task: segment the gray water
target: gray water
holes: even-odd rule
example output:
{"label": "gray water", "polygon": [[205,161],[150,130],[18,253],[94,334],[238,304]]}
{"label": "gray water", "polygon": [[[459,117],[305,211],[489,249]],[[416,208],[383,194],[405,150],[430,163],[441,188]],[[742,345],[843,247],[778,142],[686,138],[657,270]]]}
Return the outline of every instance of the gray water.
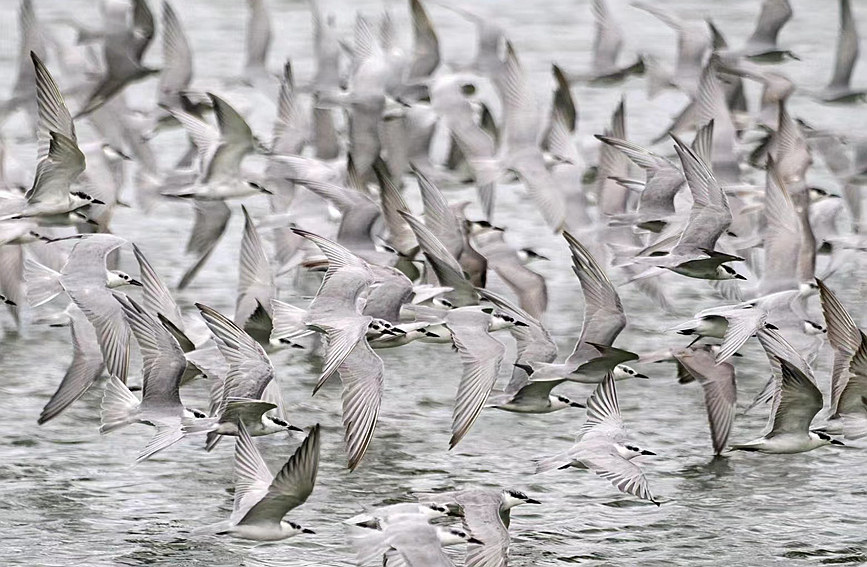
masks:
{"label": "gray water", "polygon": [[[0,357],[0,563],[27,565],[352,565],[353,556],[340,521],[361,511],[364,506],[406,499],[411,492],[484,487],[510,487],[525,490],[544,504],[513,510],[511,558],[514,565],[738,565],[867,562],[867,497],[864,447],[782,456],[741,454],[713,461],[700,389],[678,385],[668,364],[641,367],[652,379],[619,384],[623,416],[636,441],[659,454],[642,462],[660,508],[619,493],[605,481],[583,471],[559,471],[533,477],[531,457],[567,447],[584,417],[580,410],[525,416],[487,410],[458,448],[447,452],[451,408],[461,371],[458,357],[446,346],[416,344],[383,352],[386,386],[377,434],[361,467],[352,474],[345,470],[338,386],[310,397],[320,362],[296,351],[272,355],[295,425],[323,424],[322,462],[314,494],[288,517],[318,533],[270,545],[189,536],[189,530],[226,518],[232,506],[232,443],[222,443],[211,455],[187,441],[138,466],[131,465],[150,431],[137,426],[103,437],[97,432],[100,389],[96,387],[58,419],[40,428],[35,421],[71,361],[68,330],[27,325],[19,335],[6,315]],[[551,61],[576,71],[587,68],[593,33],[589,2],[486,0],[473,5],[506,28],[543,101],[549,99]],[[191,41],[196,60],[195,86],[225,94],[248,118],[256,131],[269,133],[273,110],[242,88],[220,82],[242,69],[245,2],[224,0],[174,1]],[[507,227],[512,244],[533,247],[553,260],[535,265],[547,279],[550,301],[546,322],[563,350],[569,349],[581,330],[582,297],[562,239],[551,235],[518,186],[502,185],[496,222]],[[648,101],[643,78],[612,88],[575,87],[581,144],[594,156],[592,133],[600,133],[623,92],[627,99],[629,137],[643,143],[660,133],[685,99],[673,92]],[[783,67],[806,91],[820,88],[830,75],[837,21],[836,1],[792,0],[796,16],[781,33],[781,42],[804,59]],[[139,244],[166,281],[176,282],[187,263],[182,251],[192,220],[191,207],[165,202],[147,216],[127,208],[116,212],[114,232]],[[666,315],[628,285],[620,290],[630,323],[617,344],[641,352],[686,341],[661,331],[695,311],[718,302],[705,285],[673,277],[667,281],[678,312]],[[275,71],[288,55],[302,84],[312,73],[311,23],[305,2],[269,0],[275,30],[270,62]],[[185,310],[198,300],[231,314],[234,302],[240,222],[238,213],[206,270],[178,299]],[[659,3],[687,17],[711,17],[737,46],[751,31],[759,1],[671,0]],[[610,2],[627,32],[627,51],[644,50],[672,60],[676,38],[667,28],[621,1]],[[861,135],[866,124],[864,107],[828,107],[797,95],[790,110],[818,127]],[[447,61],[466,61],[473,50],[473,28],[447,11],[430,6]],[[0,94],[10,90],[18,50],[14,0],[0,0]],[[769,367],[754,344],[736,363],[742,409],[765,382]],[[831,282],[857,320],[865,324],[864,263]],[[36,149],[20,116],[3,129],[10,154],[31,172]],[[96,2],[34,0],[42,20],[71,15],[96,23]],[[761,431],[767,415],[760,410],[737,417],[731,440],[750,440]],[[341,29],[350,30],[356,8],[375,16],[381,2],[332,2]],[[278,467],[294,449],[283,436],[273,436],[257,441],[267,461]],[[182,152],[183,137],[168,134],[154,145],[164,166]],[[147,109],[153,105],[155,81],[136,85],[127,95],[132,107]],[[809,180],[833,190],[840,189],[818,162]],[[815,372],[826,391],[830,350],[821,352]],[[407,36],[405,4],[391,2],[394,17]],[[867,5],[853,1],[862,31],[867,32]],[[203,401],[203,389],[194,386],[184,395],[190,406]],[[563,391],[580,400],[590,388],[576,385]],[[867,84],[867,68],[856,67],[854,85]],[[283,298],[301,301],[296,293],[286,279]],[[155,41],[147,60],[159,65],[159,44]],[[265,211],[265,202],[249,199],[253,211]],[[449,198],[471,197],[472,192],[456,191]],[[131,254],[122,263],[135,273]],[[410,184],[411,205],[419,202]],[[505,290],[495,278],[490,287]]]}

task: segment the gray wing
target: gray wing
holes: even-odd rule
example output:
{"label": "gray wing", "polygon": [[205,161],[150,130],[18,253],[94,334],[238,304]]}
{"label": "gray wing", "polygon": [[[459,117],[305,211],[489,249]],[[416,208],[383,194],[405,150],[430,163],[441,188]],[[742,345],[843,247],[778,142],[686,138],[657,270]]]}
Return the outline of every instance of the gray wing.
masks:
{"label": "gray wing", "polygon": [[417,0],[411,0],[410,5],[414,35],[412,59],[408,74],[408,79],[412,80],[430,76],[440,64],[439,41],[434,27],[421,1]]}
{"label": "gray wing", "polygon": [[794,365],[784,359],[780,359],[782,378],[775,395],[775,403],[776,407],[773,417],[773,426],[767,436],[770,437],[781,434],[804,434],[808,432],[813,419],[823,406],[822,395],[811,379]]}
{"label": "gray wing", "polygon": [[479,251],[488,261],[488,266],[493,269],[518,297],[522,309],[530,313],[531,317],[540,318],[546,310],[548,300],[546,283],[543,277],[525,266],[514,249],[504,241],[503,231],[493,229],[485,229],[476,233],[475,241]]}
{"label": "gray wing", "polygon": [[37,55],[31,51],[30,56],[34,66],[36,82],[36,93],[38,112],[37,132],[38,146],[37,158],[41,160],[48,155],[51,138],[51,132],[57,132],[73,142],[77,142],[76,133],[72,117],[66,105],[58,86],[45,66]]}
{"label": "gray wing", "polygon": [[241,518],[257,503],[266,495],[274,477],[256,447],[243,422],[239,422],[239,433],[235,445],[234,467],[235,483],[233,510],[230,520],[235,523]]}
{"label": "gray wing", "polygon": [[179,394],[180,382],[186,367],[184,353],[175,339],[159,321],[146,312],[133,300],[123,295],[118,294],[113,297],[120,303],[126,320],[139,345],[143,364],[142,409],[182,407]]}
{"label": "gray wing", "polygon": [[584,362],[597,356],[597,351],[590,343],[611,346],[616,338],[626,325],[626,319],[619,295],[607,275],[588,250],[568,232],[563,233],[569,245],[573,263],[573,270],[579,279],[585,300],[585,310],[581,335],[575,347],[567,360],[568,364]]}
{"label": "gray wing", "polygon": [[510,165],[524,184],[549,226],[555,233],[563,230],[567,223],[565,192],[556,177],[552,175],[545,165],[542,153],[537,147],[533,147],[519,150],[519,154],[512,156]]}
{"label": "gray wing", "polygon": [[244,326],[260,304],[270,310],[270,301],[276,294],[276,288],[270,264],[268,260],[259,234],[246,208],[242,206],[245,221],[240,250],[238,292],[234,321],[239,326]]}
{"label": "gray wing", "polygon": [[177,288],[181,290],[188,286],[210,256],[225,231],[232,212],[224,201],[220,200],[214,201],[206,201],[196,200],[194,204],[195,210],[195,219],[193,229],[187,245],[187,253],[193,253],[198,257],[196,261],[184,274]]}
{"label": "gray wing", "polygon": [[[21,0],[18,14],[19,34],[18,68],[15,83],[12,92],[12,101],[23,102],[28,100],[32,101],[32,89],[35,78],[35,73],[28,59],[31,53],[35,53],[44,57],[46,53],[45,39],[40,21],[37,17],[31,0]],[[37,107],[31,105],[31,110]]]}
{"label": "gray wing", "polygon": [[217,345],[229,366],[229,370],[225,380],[224,399],[232,397],[260,399],[265,388],[274,376],[274,369],[269,358],[259,343],[222,314],[204,304],[196,303],[197,308],[216,339]]}
{"label": "gray wing", "polygon": [[153,315],[160,314],[182,331],[184,327],[180,310],[171,293],[137,245],[133,244],[133,250],[140,268],[140,278],[143,290],[143,299],[144,307]]}
{"label": "gray wing", "polygon": [[163,66],[161,70],[159,84],[159,102],[167,106],[173,106],[179,104],[179,93],[187,88],[192,78],[193,70],[192,55],[188,40],[178,17],[168,1],[164,1],[162,17],[163,27]]}
{"label": "gray wing", "polygon": [[56,417],[85,393],[88,389],[101,375],[105,367],[95,331],[78,307],[70,306],[70,326],[72,337],[73,359],[58,388],[39,416],[38,423],[42,424]]}
{"label": "gray wing", "polygon": [[864,334],[860,333],[860,346],[851,360],[849,371],[850,376],[840,396],[837,410],[843,421],[844,435],[849,439],[856,439],[867,436],[867,339]]}
{"label": "gray wing", "polygon": [[851,77],[859,52],[859,40],[849,0],[840,0],[840,25],[835,56],[835,62],[833,75],[828,86],[829,89],[845,89],[849,87]]}
{"label": "gray wing", "polygon": [[[253,424],[261,421],[262,415],[269,411],[276,409],[277,405],[268,401],[239,398],[227,398],[220,417],[220,422],[240,424]],[[270,383],[277,383],[274,380]]]}
{"label": "gray wing", "polygon": [[594,0],[592,6],[593,13],[596,23],[593,50],[593,72],[599,75],[611,73],[616,69],[616,64],[623,42],[622,32],[619,25],[612,16],[604,0]]}
{"label": "gray wing", "polygon": [[388,243],[401,254],[407,256],[412,256],[418,247],[414,234],[403,217],[398,212],[402,210],[408,211],[409,209],[398,187],[394,181],[384,162],[378,160],[374,164],[374,169],[380,188],[380,201],[382,212],[388,231]]}
{"label": "gray wing", "polygon": [[400,213],[407,221],[415,234],[424,255],[437,277],[441,285],[453,288],[449,296],[455,306],[475,305],[478,301],[473,285],[466,279],[460,266],[455,258],[435,235],[422,223],[410,213],[404,211]]}
{"label": "gray wing", "polygon": [[33,204],[44,202],[58,201],[67,199],[71,184],[81,175],[85,168],[85,157],[74,141],[59,133],[51,131],[47,156],[38,162],[36,172],[32,186],[25,194],[28,203]]}
{"label": "gray wing", "polygon": [[265,68],[267,54],[271,41],[270,16],[268,12],[265,0],[248,0],[250,11],[246,31],[246,59],[245,66],[246,70]]}
{"label": "gray wing", "polygon": [[120,304],[116,302],[111,292],[106,286],[106,259],[108,254],[126,242],[122,239],[108,234],[93,234],[84,237],[75,245],[61,273],[61,283],[75,304],[81,309],[96,331],[108,372],[125,382],[128,373],[130,330],[123,316]]}
{"label": "gray wing", "polygon": [[644,472],[635,464],[619,455],[613,445],[596,439],[579,442],[580,449],[576,454],[576,458],[597,475],[607,480],[620,491],[658,504],[655,500],[649,488]]}
{"label": "gray wing", "polygon": [[[752,403],[749,409],[763,403],[772,402],[771,416],[775,414],[779,398],[776,394],[782,379],[782,373],[780,360],[786,360],[793,364],[811,380],[815,382],[811,368],[799,351],[786,341],[779,331],[766,327],[760,327],[756,335],[768,359],[772,372],[771,378],[763,390]],[[769,432],[773,424],[770,418],[765,432]]]}
{"label": "gray wing", "polygon": [[502,495],[500,491],[465,491],[457,495],[455,500],[462,508],[464,513],[463,522],[464,528],[473,537],[482,541],[483,545],[472,544],[468,546],[465,566],[470,567],[505,567],[508,563],[508,557],[510,541],[508,529],[501,518]]}
{"label": "gray wing", "polygon": [[353,188],[344,187],[336,184],[318,180],[290,177],[291,181],[303,185],[313,193],[334,204],[341,213],[341,221],[338,233],[337,240],[351,246],[357,246],[361,248],[370,248],[370,235],[374,224],[381,214],[381,210],[378,204],[365,194]]}
{"label": "gray wing", "polygon": [[717,364],[712,353],[708,349],[698,348],[692,348],[674,353],[676,359],[702,386],[715,454],[719,455],[726,446],[733,422],[736,408],[737,394],[734,367],[728,363]]}
{"label": "gray wing", "polygon": [[674,214],[674,196],[685,182],[682,172],[673,162],[638,145],[628,141],[605,136],[596,136],[599,140],[620,150],[634,163],[643,169],[646,175],[646,182],[639,199],[639,212],[645,213],[668,214]]}
{"label": "gray wing", "polygon": [[583,439],[598,437],[618,442],[625,439],[625,430],[620,412],[615,383],[613,376],[609,373],[596,387],[587,402],[587,417],[579,432]]}
{"label": "gray wing", "polygon": [[394,548],[404,559],[407,565],[415,567],[454,567],[454,564],[443,551],[435,528],[423,520],[415,520],[402,522],[388,527],[385,534],[387,544]]}
{"label": "gray wing", "polygon": [[313,491],[318,470],[320,453],[320,429],[318,423],[311,430],[305,439],[273,479],[265,495],[246,512],[237,525],[246,525],[279,523],[285,514],[305,501]]}
{"label": "gray wing", "polygon": [[373,280],[366,262],[345,247],[333,241],[326,238],[305,230],[297,228],[292,228],[292,231],[297,235],[301,236],[314,243],[322,252],[326,257],[328,261],[328,268],[317,295],[321,293],[324,287],[334,273],[343,268],[350,267],[367,272],[368,277]]}
{"label": "gray wing", "polygon": [[396,323],[400,322],[400,310],[403,305],[410,302],[413,292],[412,282],[404,273],[397,269],[389,266],[374,265],[370,266],[375,278],[374,284],[370,290],[362,314]]}
{"label": "gray wing", "polygon": [[413,167],[412,171],[417,178],[423,204],[425,225],[440,241],[453,257],[458,258],[464,246],[463,232],[458,218],[440,190],[417,168]]}
{"label": "gray wing", "polygon": [[370,347],[366,339],[362,337],[341,363],[338,370],[343,387],[342,399],[346,449],[349,469],[354,471],[363,457],[372,439],[380,408],[383,385],[383,362]]}
{"label": "gray wing", "polygon": [[797,287],[798,279],[798,262],[792,259],[797,258],[802,245],[801,232],[801,221],[786,187],[777,171],[773,161],[769,155],[768,159],[764,214],[765,224],[763,249],[765,260],[760,292],[763,295]]}
{"label": "gray wing", "polygon": [[734,310],[719,314],[725,317],[728,323],[721,347],[716,357],[717,363],[722,363],[738,351],[749,338],[755,334],[760,327],[764,326],[768,314],[763,310],[758,308]]}
{"label": "gray wing", "polygon": [[692,255],[700,253],[704,250],[713,250],[719,237],[731,224],[732,216],[726,197],[710,168],[692,149],[673,135],[676,144],[675,149],[682,163],[686,180],[693,196],[693,204],[687,224],[677,244],[672,250],[672,255]]}
{"label": "gray wing", "polygon": [[793,16],[793,12],[788,0],[764,0],[756,27],[753,33],[747,41],[747,46],[766,47],[771,47],[776,46],[778,33],[781,29]]}
{"label": "gray wing", "polygon": [[467,433],[479,415],[496,381],[501,363],[505,353],[505,346],[487,333],[491,318],[488,314],[478,311],[459,310],[447,312],[446,323],[451,332],[454,344],[460,355],[463,368],[462,376],[458,390],[453,415],[450,448],[454,447]]}
{"label": "gray wing", "polygon": [[325,332],[327,336],[327,346],[323,368],[314,390],[314,394],[323,386],[330,377],[345,361],[357,346],[364,340],[373,317],[350,314],[343,317],[332,317],[325,320],[319,320],[311,321],[311,325]]}
{"label": "gray wing", "polygon": [[836,413],[839,400],[849,378],[850,360],[862,344],[860,332],[851,316],[836,296],[821,280],[816,279],[820,292],[820,299],[824,317],[828,331],[828,338],[834,350],[834,359],[831,380],[831,414]]}

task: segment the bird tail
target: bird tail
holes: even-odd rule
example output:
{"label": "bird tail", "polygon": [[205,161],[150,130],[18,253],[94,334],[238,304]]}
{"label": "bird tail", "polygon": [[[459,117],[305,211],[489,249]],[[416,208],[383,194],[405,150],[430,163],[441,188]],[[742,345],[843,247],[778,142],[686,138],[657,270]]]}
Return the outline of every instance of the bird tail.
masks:
{"label": "bird tail", "polygon": [[59,279],[62,274],[29,258],[25,260],[24,269],[24,277],[26,284],[26,294],[28,302],[33,308],[44,304],[52,300],[63,291]]}
{"label": "bird tail", "polygon": [[272,299],[271,304],[273,316],[272,321],[271,340],[275,340],[297,338],[309,332],[304,321],[306,315],[306,311],[283,302]]}
{"label": "bird tail", "polygon": [[206,418],[186,418],[182,420],[181,430],[184,435],[212,432],[217,428],[220,419],[216,417],[208,417]]}
{"label": "bird tail", "polygon": [[126,426],[136,421],[134,416],[139,405],[139,401],[119,378],[112,374],[104,392],[100,411],[101,424],[99,429],[100,433],[104,434]]}
{"label": "bird tail", "polygon": [[181,440],[185,436],[181,424],[177,423],[168,425],[160,424],[156,426],[157,431],[136,459],[137,463],[148,459],[155,454],[167,448]]}
{"label": "bird tail", "polygon": [[224,436],[212,431],[207,434],[205,447],[208,452],[212,451]]}
{"label": "bird tail", "polygon": [[551,456],[535,458],[533,460],[535,464],[535,474],[543,473],[548,471],[567,467],[572,463],[573,459],[567,452],[563,452]]}

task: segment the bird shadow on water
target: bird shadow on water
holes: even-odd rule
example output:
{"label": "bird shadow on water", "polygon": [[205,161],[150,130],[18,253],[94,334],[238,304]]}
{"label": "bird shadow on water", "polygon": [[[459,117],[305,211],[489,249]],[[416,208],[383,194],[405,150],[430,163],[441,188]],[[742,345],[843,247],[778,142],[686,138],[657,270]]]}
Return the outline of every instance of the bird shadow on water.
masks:
{"label": "bird shadow on water", "polygon": [[712,478],[714,479],[727,476],[735,472],[730,458],[720,455],[716,455],[706,463],[690,465],[681,469],[680,473],[684,479],[701,479]]}

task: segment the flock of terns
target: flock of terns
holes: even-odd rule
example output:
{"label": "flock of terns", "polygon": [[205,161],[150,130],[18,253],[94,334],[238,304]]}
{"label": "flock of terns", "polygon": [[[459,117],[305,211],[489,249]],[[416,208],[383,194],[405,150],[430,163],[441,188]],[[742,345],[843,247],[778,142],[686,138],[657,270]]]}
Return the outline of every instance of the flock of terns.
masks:
{"label": "flock of terns", "polygon": [[[142,461],[188,437],[202,438],[208,451],[225,437],[235,437],[235,502],[229,519],[202,532],[270,542],[313,531],[283,518],[313,492],[320,458],[321,427],[292,423],[269,352],[285,348],[323,356],[315,392],[339,377],[348,469],[359,468],[374,437],[386,371],[377,351],[417,342],[452,345],[464,368],[455,397],[449,449],[459,444],[483,412],[497,410],[534,414],[587,408],[574,445],[535,460],[536,472],[586,468],[629,495],[660,505],[635,458],[655,454],[632,441],[619,412],[618,381],[648,378],[627,363],[674,361],[681,382],[697,381],[704,393],[713,449],[795,454],[867,435],[867,340],[827,280],[858,265],[867,243],[852,227],[859,226],[866,167],[862,142],[813,128],[787,112],[787,99],[799,90],[774,63],[801,56],[778,44],[778,32],[793,15],[787,0],[763,0],[755,32],[740,49],[731,47],[713,22],[686,20],[654,3],[634,3],[677,32],[678,57],[673,70],[649,54],[621,64],[622,32],[604,0],[592,0],[596,27],[592,69],[580,73],[553,66],[556,87],[549,113],[544,111],[505,31],[488,18],[430,0],[426,3],[457,12],[476,25],[477,53],[467,66],[442,61],[434,22],[422,0],[410,0],[412,45],[404,50],[388,11],[379,20],[357,15],[352,38],[338,34],[334,19],[311,0],[317,73],[309,84],[297,86],[288,61],[278,78],[266,68],[271,26],[265,0],[248,0],[247,59],[239,87],[271,98],[277,108],[272,137],[266,144],[222,96],[195,90],[191,47],[175,10],[164,0],[159,27],[146,0],[103,0],[101,28],[64,21],[76,29],[77,44],[66,45],[37,17],[32,0],[20,1],[21,50],[17,81],[2,109],[4,119],[21,111],[36,130],[35,172],[5,164],[0,203],[0,290],[16,322],[25,305],[71,331],[74,360],[37,421],[53,420],[91,388],[102,388],[101,433],[143,423],[154,432],[138,457]],[[361,564],[452,566],[442,546],[466,543],[466,566],[506,565],[510,508],[539,502],[518,490],[466,490],[373,509],[346,521]],[[269,202],[271,214],[254,219],[245,208],[235,313],[231,318],[204,304],[185,314],[140,247],[114,234],[113,208],[134,206],[146,213],[158,198],[192,204],[196,217],[187,250],[193,261],[176,288],[185,291],[214,252],[232,214],[228,202],[257,196]],[[583,294],[584,326],[572,352],[563,359],[542,319],[549,308],[545,279],[527,266],[541,254],[511,245],[508,231],[494,223],[499,183],[517,180],[530,196],[524,216],[562,235]],[[626,104],[622,100],[600,140],[598,164],[589,168],[575,140],[577,113],[569,84],[611,85],[633,74],[645,75],[650,93],[677,88],[692,100],[649,149],[626,138]],[[609,273],[638,288],[661,309],[668,309],[665,281],[688,278],[717,296],[716,304],[671,330],[692,338],[691,344],[640,355],[614,344],[628,320]],[[768,427],[759,439],[728,446],[737,404],[737,351],[754,336],[767,354],[771,378],[751,406],[769,408]],[[807,95],[829,103],[856,104],[865,94],[849,85],[859,43],[849,0],[841,0],[837,57],[827,89]],[[276,474],[270,471],[252,438],[282,432],[304,439]],[[159,167],[150,147],[168,129],[184,130],[190,147],[172,168]],[[158,105],[147,113],[129,109],[122,94],[128,85],[155,79]],[[826,417],[816,420],[825,403],[810,365],[828,343],[834,353]],[[821,156],[843,189],[843,197],[809,184],[814,156]],[[311,302],[302,302],[289,274],[320,271],[321,284]],[[466,202],[449,202],[448,188],[475,186],[483,217],[469,219]],[[209,408],[190,408],[182,400],[183,390],[199,382],[211,388]],[[577,400],[556,393],[564,381],[594,385],[589,398]],[[118,269],[118,252],[129,244],[139,267],[137,278]],[[160,29],[163,65],[149,68],[142,59]],[[517,346],[517,359],[509,361],[497,331],[509,331]],[[763,86],[757,109],[745,101],[744,81]],[[135,344],[142,360],[140,394],[129,361]],[[135,205],[120,198],[129,171],[133,174]],[[412,213],[404,194],[419,190],[424,211]],[[486,289],[488,273],[505,283],[509,296]],[[89,142],[76,136],[83,121],[97,133]],[[247,168],[248,157],[258,155],[266,164],[261,172]],[[447,147],[442,160],[432,149],[437,139]],[[498,376],[509,369],[510,380],[497,389]]]}

